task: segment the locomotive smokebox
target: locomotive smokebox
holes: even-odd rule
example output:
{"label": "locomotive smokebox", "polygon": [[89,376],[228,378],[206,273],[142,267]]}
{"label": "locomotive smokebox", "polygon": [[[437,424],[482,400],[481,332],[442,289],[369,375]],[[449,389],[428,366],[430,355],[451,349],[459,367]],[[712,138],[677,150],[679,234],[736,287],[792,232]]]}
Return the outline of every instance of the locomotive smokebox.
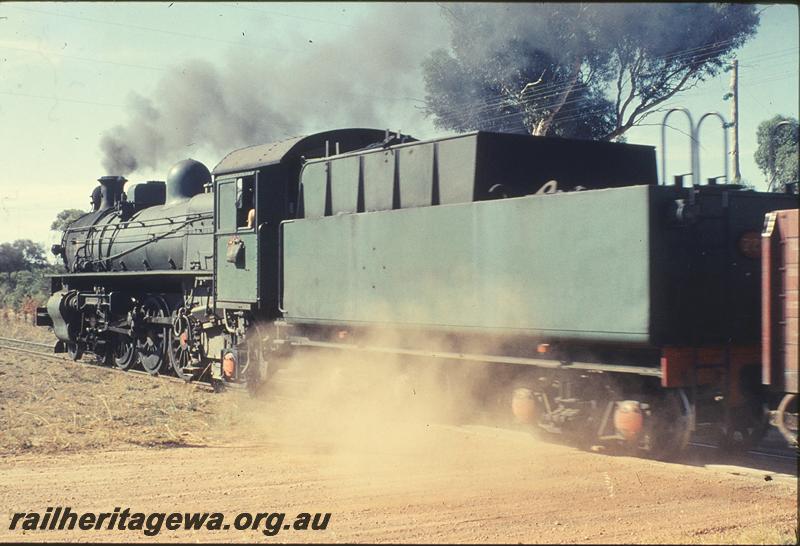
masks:
{"label": "locomotive smokebox", "polygon": [[[116,203],[120,201],[123,191],[123,186],[127,181],[123,176],[109,175],[98,178],[101,188],[101,198],[98,210],[106,210],[114,207]],[[93,193],[93,203],[95,198]]]}
{"label": "locomotive smokebox", "polygon": [[188,199],[203,192],[203,187],[211,182],[211,174],[205,165],[193,159],[186,159],[175,164],[170,170],[167,177],[166,186],[166,205],[168,206]]}

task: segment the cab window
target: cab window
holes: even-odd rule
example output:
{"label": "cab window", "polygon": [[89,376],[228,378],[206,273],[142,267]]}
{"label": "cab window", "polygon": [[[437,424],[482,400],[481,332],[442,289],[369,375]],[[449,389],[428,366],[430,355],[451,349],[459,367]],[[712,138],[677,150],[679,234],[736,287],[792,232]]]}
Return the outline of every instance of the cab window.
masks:
{"label": "cab window", "polygon": [[255,225],[255,197],[254,176],[241,177],[236,179],[236,223],[237,229],[252,229]]}

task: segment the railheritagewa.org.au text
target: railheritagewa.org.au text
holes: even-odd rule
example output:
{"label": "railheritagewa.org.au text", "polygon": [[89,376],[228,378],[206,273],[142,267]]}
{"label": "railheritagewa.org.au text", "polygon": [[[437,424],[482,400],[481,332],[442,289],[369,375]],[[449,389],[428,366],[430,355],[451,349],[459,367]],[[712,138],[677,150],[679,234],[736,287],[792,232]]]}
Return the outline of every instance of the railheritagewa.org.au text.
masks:
{"label": "railheritagewa.org.au text", "polygon": [[44,512],[16,512],[11,514],[9,529],[23,532],[76,530],[87,531],[111,530],[140,532],[147,536],[155,536],[164,530],[173,531],[212,531],[246,530],[259,531],[267,536],[274,536],[281,532],[326,531],[331,519],[331,513],[300,513],[294,516],[281,512],[241,512],[230,518],[220,512],[135,512],[128,508],[115,507],[112,512],[76,512],[70,507],[48,507]]}

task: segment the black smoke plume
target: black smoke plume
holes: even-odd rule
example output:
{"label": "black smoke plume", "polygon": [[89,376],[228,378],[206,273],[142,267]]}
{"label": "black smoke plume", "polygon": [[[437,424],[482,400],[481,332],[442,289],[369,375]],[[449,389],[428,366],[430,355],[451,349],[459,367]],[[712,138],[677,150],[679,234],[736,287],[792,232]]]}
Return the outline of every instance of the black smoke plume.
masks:
{"label": "black smoke plume", "polygon": [[[429,51],[447,44],[447,28],[434,4],[377,4],[370,7],[370,14],[340,30],[336,38],[318,38],[313,32],[321,27],[296,28],[286,43],[275,44],[294,51],[285,53],[254,49],[237,48],[225,66],[216,66],[207,60],[193,60],[171,68],[149,95],[132,92],[128,100],[127,121],[107,131],[101,138],[102,163],[107,173],[126,175],[139,170],[162,169],[187,156],[189,147],[199,147],[218,158],[239,147],[268,142],[313,131],[360,126],[399,129],[410,132],[419,127],[430,128],[421,108],[424,88],[420,64]],[[262,36],[269,39],[273,35],[265,25]]]}

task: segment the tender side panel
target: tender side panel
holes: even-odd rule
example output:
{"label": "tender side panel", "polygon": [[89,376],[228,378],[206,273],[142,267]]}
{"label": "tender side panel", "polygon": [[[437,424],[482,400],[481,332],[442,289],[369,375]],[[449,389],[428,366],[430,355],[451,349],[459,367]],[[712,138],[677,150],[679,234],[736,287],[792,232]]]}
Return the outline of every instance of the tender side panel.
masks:
{"label": "tender side panel", "polygon": [[569,193],[359,214],[348,214],[286,222],[283,231],[283,305],[288,322],[381,323],[422,326],[426,328],[515,332],[551,339],[576,339],[634,343],[648,343],[650,306],[648,186],[639,186],[620,189]]}

